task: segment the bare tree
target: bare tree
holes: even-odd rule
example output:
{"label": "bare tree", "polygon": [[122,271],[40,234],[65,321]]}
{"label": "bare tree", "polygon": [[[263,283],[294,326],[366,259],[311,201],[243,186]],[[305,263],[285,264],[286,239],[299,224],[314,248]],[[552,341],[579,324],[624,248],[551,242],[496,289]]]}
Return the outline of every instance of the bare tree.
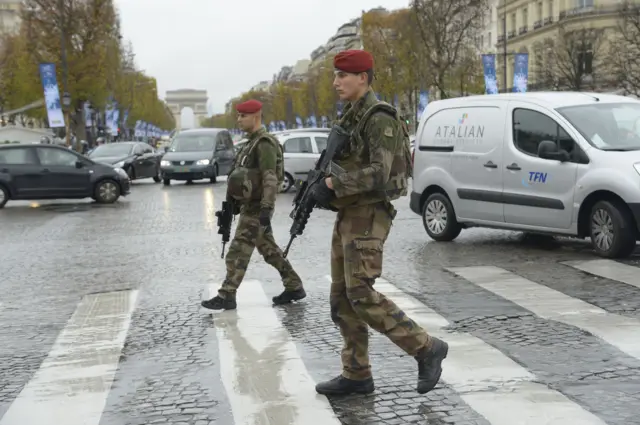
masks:
{"label": "bare tree", "polygon": [[482,28],[483,22],[488,10],[488,0],[412,0],[411,4],[418,30],[426,51],[425,58],[425,65],[431,68],[430,83],[439,90],[441,98],[448,97],[446,78],[450,70],[457,65],[464,49],[473,44],[478,33]]}
{"label": "bare tree", "polygon": [[542,83],[547,87],[575,91],[580,91],[586,89],[595,89],[597,82],[598,71],[605,71],[597,66],[603,46],[603,29],[583,28],[569,30],[564,27],[560,27],[558,37],[553,44],[547,44],[543,54],[547,62],[540,71]]}
{"label": "bare tree", "polygon": [[619,18],[619,24],[616,33],[617,37],[612,40],[609,57],[607,58],[613,69],[613,75],[617,83],[624,88],[625,92],[636,96],[640,96],[640,6],[627,1],[620,7]]}

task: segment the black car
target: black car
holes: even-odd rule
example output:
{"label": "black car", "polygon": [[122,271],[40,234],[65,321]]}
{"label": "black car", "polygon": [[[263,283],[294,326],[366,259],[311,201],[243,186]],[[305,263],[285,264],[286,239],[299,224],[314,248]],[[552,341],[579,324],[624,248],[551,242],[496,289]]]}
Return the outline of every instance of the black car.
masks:
{"label": "black car", "polygon": [[160,153],[154,150],[149,144],[140,142],[117,142],[99,146],[89,153],[88,157],[97,162],[112,165],[115,167],[124,169],[132,180],[146,178],[153,178],[155,182],[161,182],[161,176],[160,161],[164,152]]}
{"label": "black car", "polygon": [[130,191],[130,180],[128,175],[121,169],[108,165],[94,162],[90,159],[64,147],[49,145],[34,144],[32,145],[20,145],[0,146],[0,208],[4,207],[8,200],[80,199],[90,197],[100,203],[113,203],[121,196],[126,196]]}

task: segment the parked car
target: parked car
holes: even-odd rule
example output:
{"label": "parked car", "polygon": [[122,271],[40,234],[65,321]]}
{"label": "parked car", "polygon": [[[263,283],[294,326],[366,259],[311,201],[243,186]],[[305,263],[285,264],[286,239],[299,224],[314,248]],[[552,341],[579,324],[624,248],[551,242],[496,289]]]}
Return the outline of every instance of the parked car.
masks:
{"label": "parked car", "polygon": [[146,143],[140,142],[117,142],[98,146],[87,156],[95,161],[111,165],[115,167],[124,169],[132,180],[147,178],[152,178],[156,182],[161,182],[161,176],[160,161],[163,153],[158,152]]}
{"label": "parked car", "polygon": [[640,130],[640,100],[609,94],[579,92],[533,92],[457,98],[431,102],[421,118],[417,135],[410,207],[416,213],[422,215],[424,227],[431,238],[438,241],[452,241],[465,228],[480,226],[582,238],[590,237],[593,248],[599,256],[614,258],[625,257],[633,252],[640,237]]}
{"label": "parked car", "polygon": [[273,133],[282,144],[284,153],[285,180],[281,192],[288,192],[296,183],[307,178],[308,172],[313,169],[322,152],[326,147],[330,129],[320,128],[307,128],[290,130]]}
{"label": "parked car", "polygon": [[121,196],[126,196],[130,191],[130,178],[123,169],[96,162],[65,147],[38,144],[28,145],[16,145],[0,146],[0,209],[10,200],[80,199],[90,197],[100,203],[113,203]]}
{"label": "parked car", "polygon": [[229,131],[225,129],[202,128],[185,130],[178,132],[161,161],[161,169],[164,185],[170,185],[170,180],[178,180],[190,183],[194,180],[209,179],[211,183],[215,183],[218,175],[228,175],[235,159],[234,145]]}

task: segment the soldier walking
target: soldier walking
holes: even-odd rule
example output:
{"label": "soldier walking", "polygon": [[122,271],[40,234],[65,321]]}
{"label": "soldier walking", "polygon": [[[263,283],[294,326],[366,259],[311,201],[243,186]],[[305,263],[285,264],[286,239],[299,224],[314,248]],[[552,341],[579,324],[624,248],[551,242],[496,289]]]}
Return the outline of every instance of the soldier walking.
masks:
{"label": "soldier walking", "polygon": [[332,237],[330,306],[332,320],[339,327],[344,343],[341,356],[343,371],[340,376],[316,386],[317,393],[329,395],[366,394],[375,391],[368,351],[368,326],[385,335],[400,348],[417,360],[418,372],[417,392],[421,394],[431,391],[438,383],[442,370],[441,364],[448,352],[447,343],[430,336],[392,301],[374,289],[375,279],[382,275],[383,248],[396,213],[391,201],[407,195],[407,179],[412,171],[408,140],[397,112],[390,104],[378,101],[370,86],[373,79],[373,56],[359,49],[340,52],[334,59],[335,77],[333,84],[341,100],[349,101],[339,124],[352,135],[344,150],[334,157],[334,162],[345,170],[345,174],[326,178],[313,193],[317,204],[338,210]]}
{"label": "soldier walking", "polygon": [[284,177],[283,153],[279,141],[265,130],[261,122],[261,114],[262,104],[256,100],[249,100],[237,106],[239,128],[247,133],[248,142],[237,156],[232,170],[229,174],[227,188],[227,200],[238,206],[234,213],[240,215],[235,234],[226,257],[226,277],[216,296],[201,303],[204,308],[215,310],[227,310],[236,308],[236,291],[242,282],[255,247],[264,258],[266,262],[278,270],[283,281],[285,289],[281,294],[272,298],[274,305],[285,304],[305,298],[306,294],[300,278],[288,260],[283,257],[283,253],[274,240],[271,224],[277,194]]}

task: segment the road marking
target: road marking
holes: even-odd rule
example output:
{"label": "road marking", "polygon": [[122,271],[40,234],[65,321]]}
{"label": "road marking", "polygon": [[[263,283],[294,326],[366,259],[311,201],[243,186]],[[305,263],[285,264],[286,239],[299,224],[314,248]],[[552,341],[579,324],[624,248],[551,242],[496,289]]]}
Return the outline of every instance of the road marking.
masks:
{"label": "road marking", "polygon": [[[259,281],[245,280],[238,291],[238,309],[213,314],[218,339],[221,377],[233,411],[235,425],[278,425],[305,424],[340,425],[326,397],[318,395],[315,391],[315,383],[309,374],[288,331],[281,323]],[[208,294],[215,294],[217,288],[211,287]]]}
{"label": "road marking", "polygon": [[47,357],[33,377],[14,401],[0,421],[0,425],[24,425],[28,424],[49,425],[98,425],[117,369],[121,351],[125,341],[138,293],[137,290],[86,295],[58,337]]}
{"label": "road marking", "polygon": [[638,267],[631,266],[611,260],[603,259],[598,260],[580,261],[573,261],[563,262],[563,264],[571,267],[591,274],[597,276],[621,282],[635,287],[640,288],[640,272]]}
{"label": "road marking", "polygon": [[464,267],[447,269],[472,283],[517,304],[542,318],[558,321],[587,331],[632,356],[640,359],[640,321],[610,313],[593,305],[550,288],[539,284],[497,267],[489,266],[480,267]]}
{"label": "road marking", "polygon": [[443,328],[450,324],[447,320],[415,298],[383,279],[376,279],[375,288],[397,304],[404,312],[421,326],[431,335],[442,339],[449,344],[449,354],[443,365],[443,381],[456,391],[465,402],[493,425],[607,425],[603,421],[560,393],[534,381],[537,377],[495,348],[480,339],[468,334],[448,331]]}

